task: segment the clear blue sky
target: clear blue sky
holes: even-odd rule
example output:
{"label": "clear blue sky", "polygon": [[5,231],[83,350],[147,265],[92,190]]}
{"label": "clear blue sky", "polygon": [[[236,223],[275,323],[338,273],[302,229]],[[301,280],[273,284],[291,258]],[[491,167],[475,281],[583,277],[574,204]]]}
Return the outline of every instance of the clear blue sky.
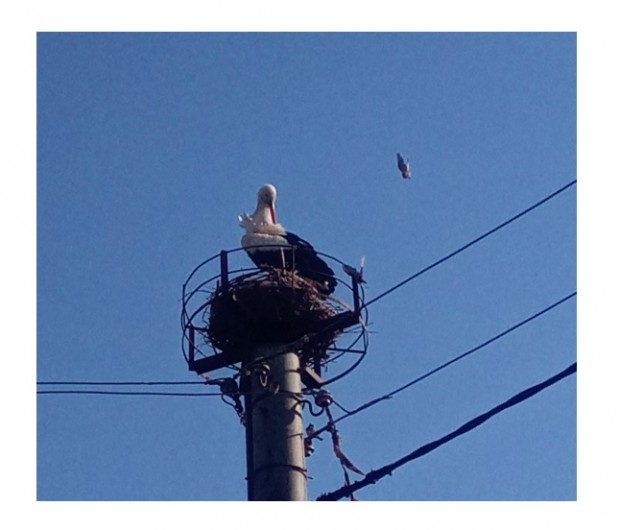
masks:
{"label": "clear blue sky", "polygon": [[[576,34],[393,34],[191,34],[39,34],[37,41],[37,381],[197,381],[181,357],[180,288],[193,267],[222,249],[239,247],[238,213],[253,210],[257,188],[267,181],[278,186],[278,220],[325,252],[353,264],[366,255],[367,298],[373,297],[506,220],[576,178]],[[353,408],[417,377],[576,291],[576,189],[575,185],[541,207],[371,306],[369,355],[354,373],[329,388],[343,406]],[[39,395],[37,405],[37,495],[42,500],[245,500],[244,432],[233,410],[215,398],[68,395]],[[576,496],[576,376],[571,377],[358,493],[360,500],[574,500]],[[338,424],[345,454],[362,470],[376,469],[443,435],[522,390],[566,368],[576,360],[576,303],[574,299],[393,398]],[[310,499],[342,486],[342,472],[326,438],[308,461]],[[404,182],[394,164],[397,150],[409,157],[414,178]]]}

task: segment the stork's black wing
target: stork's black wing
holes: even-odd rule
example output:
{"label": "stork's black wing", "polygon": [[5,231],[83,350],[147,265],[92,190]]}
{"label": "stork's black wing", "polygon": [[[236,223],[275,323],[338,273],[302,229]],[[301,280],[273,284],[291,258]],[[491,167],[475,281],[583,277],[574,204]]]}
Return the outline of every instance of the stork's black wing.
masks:
{"label": "stork's black wing", "polygon": [[316,281],[324,287],[320,290],[327,294],[331,294],[334,290],[337,282],[334,276],[334,272],[327,264],[324,260],[320,258],[311,244],[293,233],[287,232],[285,238],[289,244],[295,247],[294,252],[287,256],[287,266],[296,269],[301,276]]}

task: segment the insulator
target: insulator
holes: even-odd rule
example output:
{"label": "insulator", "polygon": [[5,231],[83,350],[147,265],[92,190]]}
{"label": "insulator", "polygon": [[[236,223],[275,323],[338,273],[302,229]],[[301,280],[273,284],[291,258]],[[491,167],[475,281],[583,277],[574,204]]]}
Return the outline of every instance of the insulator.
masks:
{"label": "insulator", "polygon": [[271,369],[269,365],[265,363],[264,363],[255,368],[255,373],[256,373],[260,376],[268,376],[270,372]]}
{"label": "insulator", "polygon": [[333,403],[333,399],[330,393],[324,389],[320,389],[315,396],[315,401],[316,405],[322,408],[325,408],[329,406]]}
{"label": "insulator", "polygon": [[239,392],[239,388],[237,383],[233,378],[229,378],[222,380],[219,384],[221,392],[226,395],[234,395]]}
{"label": "insulator", "polygon": [[313,445],[312,444],[311,439],[307,438],[304,440],[304,444],[305,458],[309,457],[314,453],[315,449]]}

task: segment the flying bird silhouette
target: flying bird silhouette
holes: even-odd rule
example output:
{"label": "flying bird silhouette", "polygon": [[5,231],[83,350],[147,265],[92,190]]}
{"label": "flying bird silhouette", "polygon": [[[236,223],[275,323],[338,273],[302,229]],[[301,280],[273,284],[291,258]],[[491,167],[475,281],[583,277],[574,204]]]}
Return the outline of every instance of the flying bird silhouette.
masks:
{"label": "flying bird silhouette", "polygon": [[408,159],[406,162],[405,160],[400,153],[397,153],[397,164],[398,168],[400,171],[403,178],[407,179],[411,178],[411,173],[409,164]]}

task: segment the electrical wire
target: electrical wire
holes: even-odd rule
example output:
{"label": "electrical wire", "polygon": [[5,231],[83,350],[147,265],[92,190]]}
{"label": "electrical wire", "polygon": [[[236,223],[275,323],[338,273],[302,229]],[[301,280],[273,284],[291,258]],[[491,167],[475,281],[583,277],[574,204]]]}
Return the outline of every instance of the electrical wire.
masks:
{"label": "electrical wire", "polygon": [[[382,396],[369,401],[353,410],[334,420],[335,423],[352,416],[377,404],[382,401],[392,398],[393,396],[418,383],[443,369],[483,348],[523,326],[555,308],[576,296],[577,292],[573,292],[552,304],[516,324],[497,334],[491,338],[444,363],[424,374]],[[328,429],[328,425],[316,430],[313,436],[320,434]]]}
{"label": "electrical wire", "polygon": [[365,308],[386,296],[421,275],[460,253],[479,242],[537,208],[574,185],[578,182],[574,180],[522,211],[516,215],[500,224],[456,250],[447,255],[405,279],[400,282],[369,301],[364,303],[362,307]]}
{"label": "electrical wire", "polygon": [[542,382],[520,392],[504,402],[467,422],[445,436],[424,445],[398,460],[366,474],[365,478],[342,487],[332,492],[320,495],[316,500],[321,501],[338,500],[344,497],[349,497],[356,491],[371,484],[375,484],[379,480],[387,475],[391,475],[394,470],[437,449],[452,440],[478,427],[496,415],[531,398],[543,390],[557,383],[577,371],[577,363],[575,362],[564,370]]}
{"label": "electrical wire", "polygon": [[198,393],[164,392],[127,391],[115,391],[81,390],[38,390],[36,394],[43,395],[60,395],[64,394],[69,395],[104,395],[127,396],[155,396],[178,397],[188,397],[221,396],[221,393]]}
{"label": "electrical wire", "polygon": [[64,385],[85,386],[129,386],[152,385],[206,385],[205,381],[193,381],[189,382],[179,381],[146,381],[136,382],[138,381],[131,382],[127,381],[115,382],[110,381],[106,382],[98,381],[44,381],[42,382],[37,382],[37,385],[56,385],[60,386]]}

